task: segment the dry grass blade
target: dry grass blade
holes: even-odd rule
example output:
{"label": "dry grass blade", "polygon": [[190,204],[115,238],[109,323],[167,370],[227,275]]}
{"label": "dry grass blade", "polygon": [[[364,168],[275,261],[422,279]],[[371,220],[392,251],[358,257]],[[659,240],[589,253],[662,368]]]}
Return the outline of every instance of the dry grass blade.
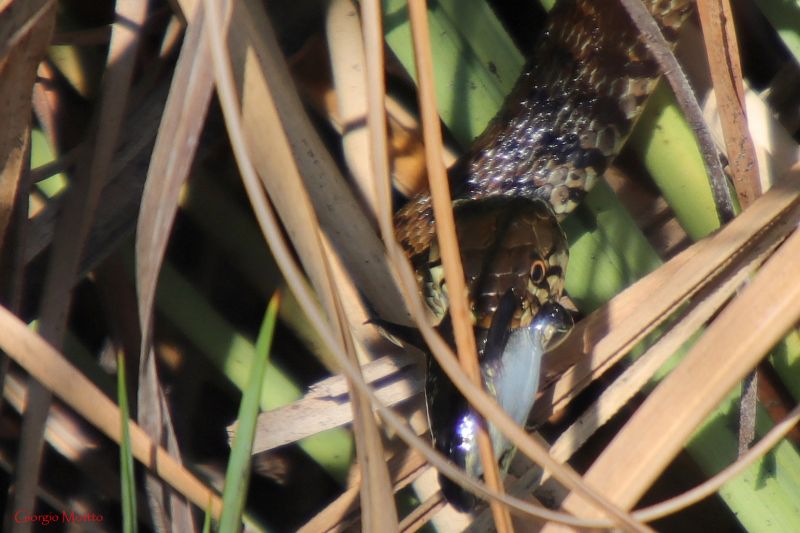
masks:
{"label": "dry grass blade", "polygon": [[[46,426],[45,437],[49,445],[67,461],[80,461],[82,457],[97,449],[101,442],[98,433],[79,429],[78,415],[71,409],[59,403],[54,403],[51,407]],[[92,483],[96,484],[105,494],[115,494],[119,489],[120,478],[118,466],[109,464],[97,464],[86,471]],[[27,381],[18,374],[11,372],[4,381],[3,396],[17,413],[23,413],[27,406]],[[55,509],[67,509],[77,507],[78,501],[61,501],[58,506],[53,507],[54,502],[47,497],[48,489],[40,484],[37,497]],[[7,473],[12,472],[12,466],[4,459],[0,459],[0,467]],[[147,509],[138,501],[139,513],[147,523]],[[107,397],[111,397],[114,392],[110,390],[103,390]]]}
{"label": "dry grass blade", "polygon": [[386,238],[390,238],[392,234],[392,216],[391,185],[389,171],[387,128],[386,92],[384,76],[384,48],[381,4],[379,0],[366,0],[361,3],[363,18],[363,33],[365,44],[365,69],[367,74],[368,124],[370,135],[369,143],[371,162],[372,177],[375,183],[376,197],[376,207],[381,234]]}
{"label": "dry grass blade", "polygon": [[18,1],[5,8],[3,28],[3,34],[0,38],[0,98],[0,116],[4,117],[4,126],[0,130],[0,202],[0,252],[3,248],[17,197],[20,180],[26,167],[26,159],[29,148],[29,135],[31,104],[30,94],[36,77],[37,66],[45,52],[53,26],[55,17],[54,2],[46,1],[26,2]]}
{"label": "dry grass blade", "polygon": [[[359,487],[355,483],[329,505],[301,527],[299,531],[305,533],[315,533],[321,531],[340,530],[354,526],[357,519],[354,515],[359,511],[358,497]],[[423,456],[412,450],[394,457],[388,463],[394,490],[398,491],[405,487],[426,470],[427,465]]]}
{"label": "dry grass blade", "polygon": [[797,205],[800,187],[795,180],[785,179],[755,202],[749,209],[719,232],[687,249],[660,268],[627,289],[606,305],[579,323],[571,336],[551,355],[555,361],[560,357],[567,361],[581,361],[566,371],[559,380],[548,386],[544,393],[552,398],[552,405],[547,402],[538,402],[534,407],[534,416],[538,419],[563,409],[580,391],[622,357],[638,342],[673,313],[680,305],[720,272],[743,248],[752,244],[763,236],[764,229],[770,227]]}
{"label": "dry grass blade", "polygon": [[377,203],[375,184],[370,171],[368,127],[365,121],[367,113],[367,87],[363,68],[364,58],[364,51],[357,6],[350,0],[335,0],[329,4],[326,20],[326,31],[331,58],[334,86],[342,128],[342,142],[345,159],[353,179],[366,203],[374,209]]}
{"label": "dry grass blade", "polygon": [[[327,313],[327,320],[336,333],[337,344],[343,348],[351,362],[356,361],[352,337],[331,277],[330,267],[325,259],[314,212],[304,190],[288,139],[283,133],[272,85],[286,69],[281,58],[275,56],[279,51],[270,23],[258,6],[248,2],[246,6],[248,25],[255,21],[264,38],[257,38],[255,31],[249,35],[253,40],[245,49],[255,47],[262,62],[255,62],[252,55],[240,56],[240,67],[245,69],[240,79],[243,89],[240,94],[251,95],[252,84],[262,91],[263,100],[258,100],[258,106],[273,117],[265,125],[250,121],[245,124],[250,146],[255,146],[264,138],[272,139],[274,149],[261,168],[263,181],[277,205],[293,206],[282,210],[282,217]],[[392,494],[384,461],[380,436],[373,417],[369,400],[357,393],[354,408],[354,430],[359,451],[358,458],[365,474],[361,492],[364,512],[364,525],[370,530],[390,531],[396,529],[397,520]],[[242,167],[250,169],[249,159],[244,145],[243,130],[235,97],[232,72],[224,56],[219,29],[215,7],[208,1],[204,4],[209,11],[209,29],[212,40],[212,53],[219,92],[235,151]],[[260,135],[264,127],[273,128],[272,135],[265,137]],[[244,117],[248,117],[252,108],[245,98]],[[251,198],[260,192],[248,187]]]}
{"label": "dry grass blade", "polygon": [[[365,72],[365,52],[361,34],[361,27],[357,6],[350,0],[339,0],[329,4],[326,16],[326,30],[339,122],[341,126],[342,146],[349,173],[361,199],[369,223],[374,226],[377,214],[391,204],[387,201],[379,202],[378,191],[381,190],[380,200],[384,200],[382,189],[373,177],[371,165],[367,91],[375,89],[367,86]],[[342,302],[348,306],[348,314],[354,326],[368,322],[373,315],[361,305],[361,296],[354,286],[349,293],[340,290]],[[372,326],[353,329],[365,347],[369,347],[371,353],[380,353],[383,347],[389,347],[385,338]],[[332,264],[338,287],[345,288],[353,284],[343,282],[350,277],[335,259]],[[389,279],[388,272],[384,272],[383,276]]]}
{"label": "dry grass blade", "polygon": [[[31,2],[17,2],[11,1],[3,4],[3,23],[0,27],[0,66],[5,66],[13,49],[17,47],[23,39],[36,38],[35,34],[39,33],[39,38],[49,43],[52,28],[55,2],[51,0],[38,0]],[[29,98],[26,105],[30,105]],[[24,44],[21,49],[27,48]]]}
{"label": "dry grass blade", "polygon": [[[167,93],[167,83],[162,83],[126,118],[126,126],[120,139],[120,148],[116,154],[111,174],[101,196],[96,214],[93,230],[86,244],[81,264],[73,285],[101,262],[118,245],[133,232],[140,207],[139,203],[150,158],[150,149],[154,141]],[[57,217],[62,207],[63,197],[59,196],[49,202],[45,210],[30,221],[24,253],[25,264],[29,264],[51,245],[58,222]]]}
{"label": "dry grass blade", "polygon": [[[463,295],[450,298],[449,311],[452,320],[455,342],[461,366],[474,384],[480,386],[482,380],[477,358],[476,344],[473,332],[465,279],[458,246],[451,198],[442,156],[442,136],[436,103],[426,4],[425,0],[409,0],[409,13],[414,43],[415,59],[419,85],[419,96],[425,145],[425,151],[433,209],[436,221],[436,232],[449,295]],[[488,486],[499,493],[504,491],[487,426],[482,424],[478,427],[477,438],[484,475]],[[513,531],[509,510],[493,499],[490,504],[497,529],[501,533]]]}
{"label": "dry grass blade", "polygon": [[[253,453],[258,453],[290,443],[320,432],[347,424],[352,423],[352,411],[345,378],[336,376],[312,386],[309,393],[302,399],[280,408],[259,415],[258,426],[253,447]],[[407,358],[384,357],[361,367],[365,381],[375,387],[376,396],[386,405],[392,406],[409,399],[421,393],[423,387],[424,377],[422,369]],[[233,432],[234,428],[230,427],[229,432]]]}
{"label": "dry grass blade", "polygon": [[728,299],[748,278],[753,271],[759,266],[797,225],[800,220],[800,209],[796,208],[767,230],[768,235],[738,257],[726,268],[721,280],[712,284],[693,297],[689,307],[680,318],[658,342],[651,347],[601,393],[597,400],[567,429],[561,434],[551,448],[551,453],[557,460],[566,461],[600,427],[619,411],[631,397],[643,388],[658,370]]}
{"label": "dry grass blade", "polygon": [[716,146],[705,122],[700,107],[689,83],[687,77],[655,21],[640,0],[619,0],[631,17],[632,22],[636,25],[642,38],[674,93],[676,99],[691,126],[697,139],[710,183],[718,214],[723,224],[735,216],[735,211],[725,176]]}
{"label": "dry grass blade", "polygon": [[[203,32],[203,10],[198,8],[195,12],[186,14],[189,25],[177,64],[148,170],[138,222],[136,246],[136,282],[139,298],[139,321],[142,332],[139,353],[138,421],[154,441],[171,443],[170,450],[176,457],[180,455],[158,376],[152,342],[152,319],[156,287],[170,231],[178,206],[179,192],[189,173],[212,93],[213,78]],[[148,475],[147,481],[148,499],[155,520],[163,528],[167,528],[170,516],[176,529],[193,529],[191,513],[182,500],[168,494],[170,513],[166,512],[167,504],[159,481]]]}
{"label": "dry grass blade", "polygon": [[[796,231],[767,262],[755,278],[712,324],[680,365],[650,396],[587,472],[586,480],[624,507],[630,508],[678,452],[687,438],[722,398],[800,318],[800,237]],[[577,511],[588,510],[571,495],[564,503],[565,508]],[[763,328],[752,328],[753,316],[758,316]],[[790,177],[796,182],[800,169],[796,168]]]}
{"label": "dry grass blade", "polygon": [[[357,286],[366,296],[382,317],[397,322],[407,321],[397,289],[388,273],[383,247],[368,219],[311,124],[294,87],[276,41],[264,35],[265,16],[260,6],[246,2],[237,5],[230,24],[238,29],[229,36],[228,44],[236,67],[237,85],[246,89],[243,93],[244,120],[248,130],[262,133],[266,126],[261,101],[265,97],[267,79],[259,72],[266,74],[271,84],[280,119],[290,143],[292,154],[298,158],[292,165],[297,167],[305,185],[306,193],[315,207],[320,224]],[[257,144],[253,144],[252,156],[260,174],[265,175],[262,170],[275,167],[270,153]],[[269,138],[262,134],[253,137],[259,142]],[[257,57],[252,53],[258,49]]]}
{"label": "dry grass blade", "polygon": [[[727,0],[703,0],[698,3],[698,12],[702,28],[716,100],[719,108],[720,119],[734,185],[741,208],[746,209],[762,191],[754,144],[748,132],[741,66],[731,7]],[[739,454],[743,454],[755,437],[757,397],[757,373],[753,373],[745,377],[740,405],[739,432]]]}
{"label": "dry grass blade", "polygon": [[[40,336],[29,329],[26,325],[4,308],[0,308],[0,348],[51,392],[62,400],[99,430],[116,442],[120,443],[121,431],[119,409],[105,394]],[[140,462],[201,508],[210,508],[214,516],[218,517],[221,510],[221,500],[217,493],[206,486],[168,454],[166,450],[152,442],[141,427],[131,422],[129,426],[133,455]]]}
{"label": "dry grass blade", "polygon": [[[147,15],[147,3],[138,0],[117,3],[118,22],[114,24],[107,62],[110,66],[104,82],[99,110],[95,124],[92,155],[84,160],[77,170],[77,180],[68,194],[55,237],[41,302],[40,330],[43,337],[55,347],[61,346],[71,300],[72,287],[79,268],[83,245],[89,233],[102,188],[110,169],[125,110],[139,42],[139,32]],[[16,491],[12,509],[32,509],[39,475],[45,423],[51,399],[49,391],[31,381],[29,406],[24,417],[16,475]]]}
{"label": "dry grass blade", "polygon": [[746,209],[761,193],[761,181],[759,177],[754,144],[748,132],[743,81],[738,47],[731,8],[728,0],[703,0],[698,2],[698,12],[703,32],[714,89],[719,109],[725,143],[734,184],[741,207]]}
{"label": "dry grass blade", "polygon": [[149,337],[152,310],[155,298],[155,290],[172,223],[177,211],[179,192],[188,175],[213,89],[213,74],[210,67],[208,52],[202,31],[204,16],[201,8],[192,13],[185,13],[189,23],[181,53],[179,57],[150,164],[141,205],[137,234],[137,287],[139,295],[140,319],[143,337]]}
{"label": "dry grass blade", "polygon": [[[0,132],[0,217],[0,297],[12,310],[18,310],[22,299],[24,283],[24,246],[27,240],[27,224],[29,213],[29,201],[27,195],[21,192],[28,190],[34,178],[27,165],[31,147],[31,94],[37,74],[37,66],[45,53],[55,19],[54,2],[38,2],[15,2],[6,7],[0,27],[0,48],[0,116],[4,117],[5,124]],[[3,356],[0,360],[0,380],[5,381],[9,360]]]}
{"label": "dry grass blade", "polygon": [[[361,520],[366,531],[396,531],[398,519],[393,494],[384,457],[384,451],[379,430],[372,412],[372,405],[369,399],[357,390],[352,381],[348,380],[349,389],[356,395],[352,404],[354,421],[353,428],[357,445],[357,459],[362,472],[361,487]],[[353,362],[357,362],[350,339],[349,351]]]}

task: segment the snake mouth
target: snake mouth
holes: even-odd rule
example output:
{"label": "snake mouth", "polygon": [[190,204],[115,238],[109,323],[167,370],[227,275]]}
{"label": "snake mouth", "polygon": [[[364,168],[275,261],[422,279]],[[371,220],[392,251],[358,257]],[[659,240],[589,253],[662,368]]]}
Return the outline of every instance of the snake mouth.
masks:
{"label": "snake mouth", "polygon": [[[544,352],[560,343],[572,328],[573,320],[569,312],[556,302],[546,302],[527,326],[514,328],[508,327],[520,305],[513,291],[507,290],[501,298],[489,329],[475,327],[479,345],[479,356],[484,388],[519,425],[524,426],[538,391],[541,358]],[[431,431],[435,447],[453,463],[467,472],[471,478],[480,479],[483,473],[477,442],[477,429],[483,422],[469,403],[448,379],[434,358],[429,358],[426,382],[426,398]],[[473,511],[480,498],[440,474],[439,478],[442,491],[448,502],[461,512]],[[487,427],[501,471],[505,472],[515,451],[512,443],[489,422]],[[446,336],[451,335],[449,317],[445,317],[440,328]]]}
{"label": "snake mouth", "polygon": [[574,323],[572,315],[561,305],[555,302],[547,302],[540,310],[534,322],[534,327],[540,328],[542,337],[544,350],[547,351],[554,349],[564,341],[573,327]]}

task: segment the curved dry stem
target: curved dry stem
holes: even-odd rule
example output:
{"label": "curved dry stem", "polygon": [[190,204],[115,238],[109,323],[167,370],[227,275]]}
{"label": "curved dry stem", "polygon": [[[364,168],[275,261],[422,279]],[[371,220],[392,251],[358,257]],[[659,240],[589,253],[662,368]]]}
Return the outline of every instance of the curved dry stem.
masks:
{"label": "curved dry stem", "polygon": [[[800,318],[800,267],[796,259],[800,254],[800,234],[796,230],[767,262],[751,283],[716,319],[678,367],[653,392],[589,470],[586,479],[625,507],[632,506],[678,452],[694,430],[739,380],[759,362],[762,357]],[[576,510],[588,509],[571,495],[565,502],[565,508]],[[751,328],[754,315],[759,317],[764,327]],[[796,180],[800,167],[796,167],[790,178]],[[680,417],[667,415],[666,410],[681,413]],[[619,464],[627,464],[624,472],[619,469]]]}
{"label": "curved dry stem", "polygon": [[[439,245],[448,291],[450,295],[449,308],[459,360],[462,367],[474,384],[480,385],[482,381],[467,295],[467,291],[456,232],[448,181],[442,158],[442,136],[436,103],[426,4],[425,0],[410,0],[408,5],[419,86],[418,93],[422,117],[426,161],[433,209],[436,222],[436,235]],[[487,425],[478,423],[476,439],[487,485],[501,494],[504,490]],[[502,533],[513,530],[508,510],[492,499],[490,505],[498,531]]]}
{"label": "curved dry stem", "polygon": [[[359,452],[358,457],[364,474],[361,494],[363,503],[365,527],[370,530],[391,531],[397,529],[397,520],[392,491],[383,457],[383,449],[380,436],[371,413],[370,401],[351,386],[351,390],[356,393],[353,405],[355,433]],[[317,316],[316,323],[329,325],[328,332],[333,333],[332,343],[343,352],[344,359],[351,364],[356,361],[355,348],[339,297],[332,282],[330,267],[325,259],[314,216],[308,200],[299,189],[299,179],[292,180],[286,175],[284,184],[288,187],[295,186],[296,207],[310,229],[303,240],[304,246],[298,251],[305,259],[307,268],[327,310],[327,317]],[[243,170],[242,174],[249,196],[261,196],[264,205],[268,208],[247,151],[247,144],[241,121],[241,112],[238,106],[232,69],[222,40],[222,26],[217,8],[210,0],[203,3],[208,13],[207,26],[210,36],[211,50],[218,92],[235,155]],[[303,224],[295,218],[293,228],[302,234]],[[275,102],[263,102],[272,109]],[[307,302],[320,314],[318,308],[312,302]],[[358,367],[355,368],[358,379],[362,379]],[[284,157],[290,152],[287,141]]]}
{"label": "curved dry stem", "polygon": [[736,461],[714,476],[701,484],[673,498],[634,512],[634,516],[642,520],[649,521],[658,519],[678,512],[698,502],[716,492],[723,486],[769,452],[774,447],[800,422],[800,406],[795,406],[785,419],[775,426],[755,445]]}

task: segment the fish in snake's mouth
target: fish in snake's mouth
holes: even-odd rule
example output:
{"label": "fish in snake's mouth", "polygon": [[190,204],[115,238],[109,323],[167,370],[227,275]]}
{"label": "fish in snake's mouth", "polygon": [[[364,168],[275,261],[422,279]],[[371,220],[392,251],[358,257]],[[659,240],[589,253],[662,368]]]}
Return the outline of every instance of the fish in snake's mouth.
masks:
{"label": "fish in snake's mouth", "polygon": [[[509,290],[502,298],[491,327],[487,330],[478,328],[479,343],[481,355],[481,371],[485,388],[517,424],[524,426],[535,399],[539,383],[541,360],[544,353],[558,345],[568,334],[573,324],[571,315],[559,303],[551,302],[544,304],[527,326],[509,329],[504,321],[516,304]],[[435,360],[430,357],[426,379],[426,394],[428,414],[434,446],[473,478],[479,479],[483,473],[477,441],[477,430],[482,419],[449,380]],[[455,508],[463,512],[472,511],[478,498],[440,474],[440,482],[445,497]],[[490,423],[487,429],[503,474],[507,469],[515,450],[511,442]]]}
{"label": "fish in snake's mouth", "polygon": [[[572,317],[558,302],[562,294],[568,256],[567,241],[549,204],[537,198],[498,196],[454,206],[456,227],[472,311],[484,388],[519,425],[525,424],[537,393],[542,355],[565,338],[572,326]],[[434,359],[430,357],[426,383],[426,399],[431,432],[435,447],[473,477],[479,478],[482,474],[476,438],[480,418],[460,393],[450,382]],[[427,259],[429,276],[422,285],[430,307],[444,313],[438,328],[444,337],[453,345],[446,289],[436,247],[432,247]],[[449,502],[462,511],[469,511],[475,503],[474,496],[441,476],[443,490]],[[489,431],[495,454],[505,470],[513,454],[511,443],[490,424]]]}
{"label": "fish in snake's mouth", "polygon": [[[484,388],[519,425],[525,424],[537,393],[542,355],[565,339],[573,324],[572,316],[558,302],[562,295],[568,258],[567,240],[550,205],[542,199],[499,195],[453,206],[456,229],[472,313]],[[433,357],[429,357],[426,381],[426,404],[433,442],[438,450],[476,479],[481,477],[483,472],[475,436],[481,419],[447,377]],[[428,305],[439,317],[438,330],[452,347],[454,343],[449,311],[449,296],[444,279],[438,248],[434,243],[427,252],[414,258],[416,269]],[[475,497],[444,477],[440,477],[443,490],[449,502],[462,511],[469,511],[477,501]],[[416,331],[376,320],[387,336],[400,339],[427,351]],[[505,470],[513,454],[511,443],[490,424],[489,431],[496,456]]]}

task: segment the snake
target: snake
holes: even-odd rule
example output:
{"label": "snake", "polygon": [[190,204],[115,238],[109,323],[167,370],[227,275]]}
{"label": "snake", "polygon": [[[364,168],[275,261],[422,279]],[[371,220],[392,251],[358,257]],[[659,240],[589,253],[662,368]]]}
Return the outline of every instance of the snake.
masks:
{"label": "snake", "polygon": [[[561,305],[569,248],[560,222],[579,205],[621,149],[660,75],[659,68],[620,0],[561,0],[551,13],[523,71],[495,118],[448,171],[453,211],[477,345],[483,387],[518,424],[525,425],[537,392],[542,354],[558,345],[573,327],[572,315]],[[444,337],[453,345],[448,296],[437,239],[430,195],[425,191],[413,197],[394,214],[395,235],[413,266],[421,292]],[[426,404],[434,447],[475,479],[483,473],[477,445],[477,431],[482,419],[453,385],[433,357],[429,356],[425,384]],[[674,45],[682,25],[693,8],[691,0],[643,0],[668,42]],[[458,510],[468,512],[475,508],[478,498],[440,474],[443,496]],[[502,472],[506,472],[515,447],[490,423],[487,428]]]}

